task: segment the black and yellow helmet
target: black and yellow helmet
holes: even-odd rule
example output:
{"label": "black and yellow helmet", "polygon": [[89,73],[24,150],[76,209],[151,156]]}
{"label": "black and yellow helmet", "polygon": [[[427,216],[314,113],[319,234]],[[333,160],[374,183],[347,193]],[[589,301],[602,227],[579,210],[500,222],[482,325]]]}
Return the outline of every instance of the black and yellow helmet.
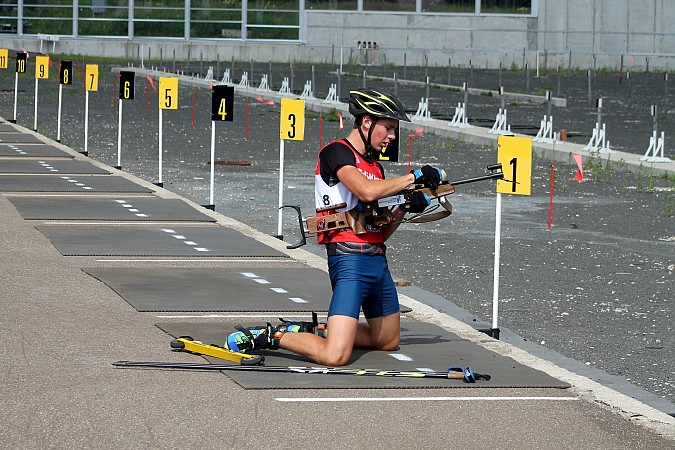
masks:
{"label": "black and yellow helmet", "polygon": [[402,104],[394,95],[384,90],[365,89],[350,90],[349,105],[349,111],[354,117],[358,118],[364,115],[368,115],[375,120],[382,118],[388,118],[410,122]]}

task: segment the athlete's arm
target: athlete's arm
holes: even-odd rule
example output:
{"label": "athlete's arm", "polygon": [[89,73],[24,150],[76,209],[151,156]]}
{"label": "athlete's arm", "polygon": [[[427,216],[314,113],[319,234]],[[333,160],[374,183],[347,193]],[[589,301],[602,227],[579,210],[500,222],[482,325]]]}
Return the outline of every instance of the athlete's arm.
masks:
{"label": "athlete's arm", "polygon": [[363,202],[371,202],[397,193],[405,188],[414,182],[415,178],[413,174],[409,174],[391,179],[375,180],[370,180],[363,175],[355,166],[347,165],[343,165],[338,168],[336,172],[339,179],[347,189],[353,193]]}

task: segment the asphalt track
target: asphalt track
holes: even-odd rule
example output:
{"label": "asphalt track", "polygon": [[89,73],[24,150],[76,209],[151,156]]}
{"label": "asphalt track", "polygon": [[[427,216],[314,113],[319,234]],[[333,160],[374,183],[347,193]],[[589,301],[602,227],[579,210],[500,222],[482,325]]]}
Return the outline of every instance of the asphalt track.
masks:
{"label": "asphalt track", "polygon": [[[528,339],[584,362],[587,370],[597,367],[630,378],[633,383],[672,399],[672,344],[672,310],[671,303],[672,263],[672,218],[654,213],[667,210],[668,181],[657,177],[635,176],[620,170],[589,170],[594,183],[578,184],[568,181],[555,190],[570,197],[562,202],[554,224],[568,222],[566,228],[586,231],[583,235],[568,231],[554,239],[542,230],[549,163],[536,162],[534,189],[541,189],[539,197],[506,211],[516,222],[502,245],[514,245],[502,254],[519,254],[524,260],[503,265],[502,274],[513,293],[505,299],[500,324],[521,336],[505,334],[504,341]],[[441,311],[453,311],[467,321],[488,319],[491,278],[491,224],[490,188],[470,188],[454,197],[455,215],[445,224],[402,229],[389,248],[394,272],[430,292],[426,301]],[[260,122],[251,122],[249,142],[241,136],[227,136],[223,159],[253,161],[249,168],[223,166],[219,172],[220,185],[216,200],[218,210],[270,234],[275,230],[276,184],[272,174],[278,164],[276,131],[264,133],[279,118],[264,105],[253,103],[249,106]],[[184,107],[171,127],[165,170],[166,186],[202,203],[207,195],[204,180],[207,154],[196,151],[208,147],[205,122],[194,136],[189,125],[191,107]],[[429,136],[414,142],[415,160],[451,167],[459,174],[480,172],[495,157],[493,149],[458,144]],[[128,134],[129,159],[124,159],[123,168],[150,181],[156,179],[156,132],[156,110],[147,115],[146,104],[133,103]],[[287,145],[288,202],[308,207],[311,185],[305,178],[311,172],[317,144],[300,145]],[[108,132],[107,140],[98,135],[92,155],[109,164],[115,161],[114,143],[115,121],[113,100],[109,95],[101,110],[95,110],[96,134]],[[620,260],[611,275],[593,273],[603,262]],[[75,119],[67,126],[63,141],[79,139]],[[616,203],[609,200],[619,192],[622,207],[636,214],[616,215]],[[625,290],[632,301],[645,300],[631,312],[634,303],[610,296]],[[529,242],[535,238],[544,240],[553,249],[545,254],[540,244]],[[53,120],[44,121],[45,134],[53,134]],[[309,120],[307,129],[318,136],[316,120]],[[641,276],[621,281],[636,266]],[[32,105],[22,104],[22,113],[30,117]],[[284,229],[292,234],[293,220],[289,217]],[[324,134],[330,125],[337,135],[335,122],[324,122]],[[569,253],[570,259],[556,263],[554,258]],[[561,164],[566,173],[574,174],[574,166]],[[53,103],[45,99],[45,110],[53,112]],[[192,88],[184,90],[183,98],[191,98]],[[592,192],[583,192],[577,188],[592,185]],[[405,165],[394,165],[391,171],[403,170]],[[612,253],[619,247],[627,249],[625,253]],[[618,286],[615,292],[600,285]],[[591,370],[591,378],[604,378]],[[466,310],[454,310],[453,302]],[[643,328],[638,319],[650,322]],[[648,368],[650,377],[640,377]],[[4,84],[3,105],[7,105]]]}

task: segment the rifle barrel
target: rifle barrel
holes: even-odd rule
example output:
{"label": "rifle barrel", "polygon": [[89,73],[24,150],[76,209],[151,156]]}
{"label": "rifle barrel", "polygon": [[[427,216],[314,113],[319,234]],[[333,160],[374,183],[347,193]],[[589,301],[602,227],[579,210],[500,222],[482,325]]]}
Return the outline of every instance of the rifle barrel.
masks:
{"label": "rifle barrel", "polygon": [[491,179],[503,179],[504,177],[503,172],[497,172],[481,176],[470,178],[455,181],[447,182],[443,182],[443,184],[450,184],[454,186],[475,182]]}

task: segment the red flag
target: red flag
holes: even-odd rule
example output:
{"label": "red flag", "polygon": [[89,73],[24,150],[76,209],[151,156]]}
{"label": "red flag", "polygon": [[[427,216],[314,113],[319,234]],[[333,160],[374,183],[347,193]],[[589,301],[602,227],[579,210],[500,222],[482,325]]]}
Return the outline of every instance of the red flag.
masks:
{"label": "red flag", "polygon": [[29,53],[27,52],[25,48],[22,47],[22,50],[25,54],[26,52],[26,58],[29,59],[30,57]]}
{"label": "red flag", "polygon": [[49,54],[46,54],[44,55],[48,57],[49,65],[51,67],[53,67],[53,64]]}
{"label": "red flag", "polygon": [[147,78],[149,82],[152,87],[154,92],[157,92],[157,90],[153,80],[152,76],[148,75]]}
{"label": "red flag", "polygon": [[634,55],[629,54],[628,56],[631,62],[634,62],[635,60],[633,56]]}
{"label": "red flag", "polygon": [[338,117],[340,125],[339,124],[339,128],[341,131],[344,127],[344,123],[342,115],[338,112],[336,110],[335,115]]}
{"label": "red flag", "polygon": [[271,105],[270,106],[275,104],[273,100],[264,100],[259,94],[257,97],[256,95],[256,100],[257,100],[267,105]]}
{"label": "red flag", "polygon": [[424,128],[422,127],[417,127],[414,133],[415,134],[409,134],[409,137],[413,139],[417,139],[423,136]]}
{"label": "red flag", "polygon": [[572,155],[576,162],[578,167],[578,172],[573,178],[579,182],[583,182],[584,181],[583,177],[583,173],[582,156],[579,154],[574,154]]}

